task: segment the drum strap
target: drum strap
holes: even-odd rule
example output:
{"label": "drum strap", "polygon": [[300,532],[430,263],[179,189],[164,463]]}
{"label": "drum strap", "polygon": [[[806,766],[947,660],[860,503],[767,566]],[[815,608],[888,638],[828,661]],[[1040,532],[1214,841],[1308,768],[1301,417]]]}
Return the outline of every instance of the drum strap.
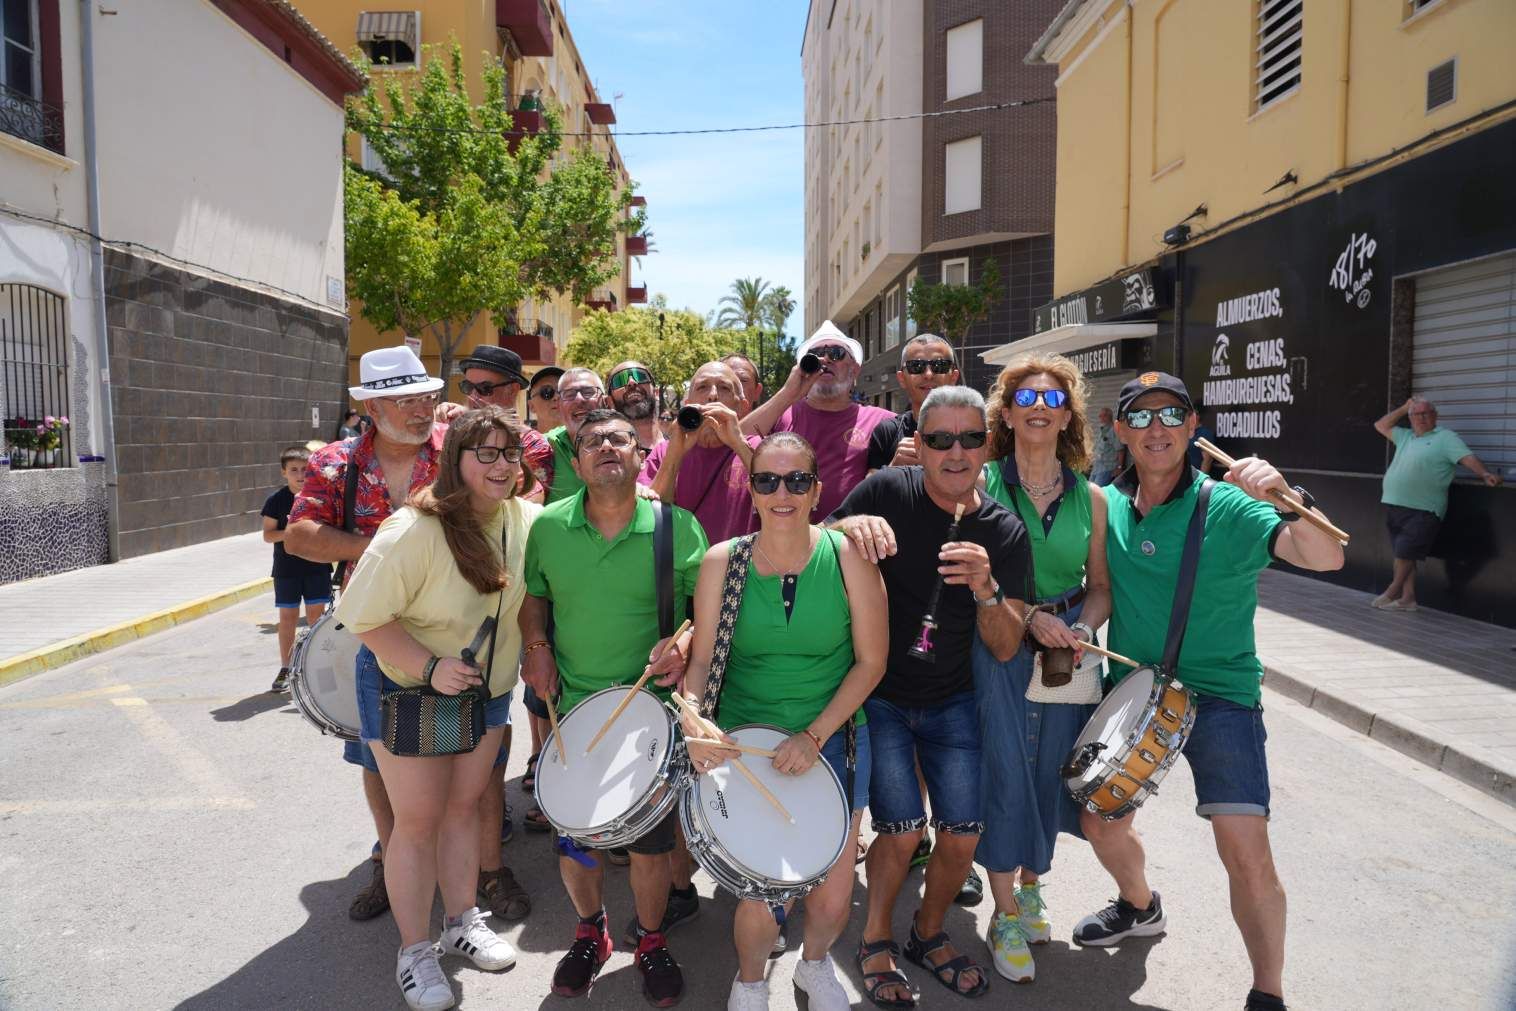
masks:
{"label": "drum strap", "polygon": [[671,635],[675,629],[674,610],[673,536],[672,507],[668,502],[654,503],[654,521],[653,540],[655,588],[660,640]]}
{"label": "drum strap", "polygon": [[708,719],[715,719],[719,706],[719,698],[730,653],[735,626],[741,606],[755,535],[746,535],[732,540],[726,572],[721,607],[716,629],[707,683],[700,709],[701,715]]}
{"label": "drum strap", "polygon": [[1202,478],[1195,505],[1186,533],[1162,663],[1163,670],[1172,675],[1177,672],[1179,656],[1185,632],[1195,585],[1209,499],[1215,482],[1209,478]]}
{"label": "drum strap", "polygon": [[[359,437],[354,437],[347,440],[348,456],[344,472],[344,492],[342,506],[342,531],[350,533],[355,532],[355,502],[359,471],[353,461]],[[338,563],[335,575],[335,583],[339,588],[344,585],[348,562],[345,560]]]}

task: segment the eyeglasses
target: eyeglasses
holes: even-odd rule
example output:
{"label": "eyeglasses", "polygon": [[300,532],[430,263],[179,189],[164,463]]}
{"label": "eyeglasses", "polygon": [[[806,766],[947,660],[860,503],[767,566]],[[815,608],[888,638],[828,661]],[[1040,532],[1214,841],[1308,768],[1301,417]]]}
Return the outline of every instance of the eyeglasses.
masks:
{"label": "eyeglasses", "polygon": [[464,448],[463,452],[472,452],[481,465],[491,465],[495,463],[502,457],[509,463],[515,464],[521,462],[523,450],[520,446],[505,447],[503,448],[490,445],[481,445]]}
{"label": "eyeglasses", "polygon": [[953,360],[949,358],[937,358],[935,359],[911,359],[903,362],[903,370],[912,375],[921,375],[929,368],[934,375],[945,375],[951,372],[955,366]]}
{"label": "eyeglasses", "polygon": [[987,431],[982,430],[956,432],[955,433],[945,432],[920,433],[922,440],[929,448],[939,451],[945,451],[950,450],[955,442],[960,443],[966,451],[976,449],[985,445],[987,438]]}
{"label": "eyeglasses", "polygon": [[843,347],[834,345],[809,348],[809,352],[834,362],[839,362],[852,356],[850,351]]}
{"label": "eyeglasses", "polygon": [[1013,400],[1016,406],[1023,408],[1029,408],[1035,405],[1039,397],[1048,409],[1055,410],[1063,408],[1069,402],[1069,396],[1066,392],[1057,389],[1039,390],[1028,388],[1020,388],[1014,391]]}
{"label": "eyeglasses", "polygon": [[599,448],[603,445],[608,444],[615,450],[623,450],[636,445],[636,438],[633,433],[622,430],[610,430],[593,432],[580,436],[578,443],[578,450],[582,451],[586,449],[594,450]]}
{"label": "eyeglasses", "polygon": [[551,385],[542,385],[531,395],[539,399],[546,402],[554,400],[557,395],[556,389]]}
{"label": "eyeglasses", "polygon": [[1156,414],[1163,427],[1170,428],[1181,427],[1190,413],[1188,408],[1178,405],[1168,405],[1155,409],[1140,409],[1127,411],[1124,416],[1127,426],[1133,429],[1144,429],[1150,426]]}
{"label": "eyeglasses", "polygon": [[565,401],[586,400],[597,400],[604,395],[600,388],[589,386],[581,386],[560,390],[558,394],[559,398]]}
{"label": "eyeglasses", "polygon": [[1409,416],[1414,417],[1431,417],[1436,415],[1436,411],[1432,410],[1425,410],[1423,411],[1413,411],[1409,412]]}
{"label": "eyeglasses", "polygon": [[405,413],[415,412],[424,409],[429,411],[435,406],[439,398],[439,393],[429,393],[403,397],[388,397],[374,398],[384,401]]}
{"label": "eyeglasses", "polygon": [[774,472],[756,472],[750,475],[750,486],[756,494],[767,495],[775,493],[778,489],[781,482],[792,495],[803,495],[810,491],[818,478],[814,473],[797,470],[781,475]]}
{"label": "eyeglasses", "polygon": [[644,369],[638,368],[627,368],[612,374],[609,378],[609,389],[614,392],[630,385],[639,384],[650,384],[654,381],[651,373]]}
{"label": "eyeglasses", "polygon": [[477,395],[481,397],[489,397],[498,389],[502,389],[508,386],[519,385],[515,380],[489,381],[477,383],[464,378],[460,383],[460,389],[466,395]]}

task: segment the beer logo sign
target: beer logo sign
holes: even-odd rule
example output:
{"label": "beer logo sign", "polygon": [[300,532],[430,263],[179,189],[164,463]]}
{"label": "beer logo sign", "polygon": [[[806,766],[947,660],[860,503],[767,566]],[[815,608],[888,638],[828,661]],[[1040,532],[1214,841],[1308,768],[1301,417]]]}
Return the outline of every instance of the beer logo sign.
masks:
{"label": "beer logo sign", "polygon": [[1348,244],[1339,255],[1329,276],[1329,287],[1342,293],[1344,301],[1355,305],[1360,309],[1366,308],[1371,300],[1370,284],[1374,275],[1370,262],[1377,248],[1377,242],[1366,233],[1351,233]]}
{"label": "beer logo sign", "polygon": [[1211,356],[1211,363],[1209,373],[1210,377],[1226,376],[1231,374],[1229,355],[1230,338],[1224,333],[1217,335]]}
{"label": "beer logo sign", "polygon": [[1159,380],[1160,374],[1156,372],[1148,372],[1140,376],[1138,382],[1145,387],[1150,387],[1156,384]]}

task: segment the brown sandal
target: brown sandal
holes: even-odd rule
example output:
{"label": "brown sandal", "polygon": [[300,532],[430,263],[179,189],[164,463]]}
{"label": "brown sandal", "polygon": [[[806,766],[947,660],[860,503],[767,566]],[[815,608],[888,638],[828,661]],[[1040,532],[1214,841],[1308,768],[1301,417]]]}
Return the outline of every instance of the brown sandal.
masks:
{"label": "brown sandal", "polygon": [[531,911],[531,900],[526,890],[517,881],[509,867],[503,866],[497,871],[480,871],[478,893],[493,914],[507,921],[517,921],[526,917]]}
{"label": "brown sandal", "polygon": [[354,897],[349,909],[350,918],[357,921],[364,921],[372,919],[382,914],[390,908],[383,868],[383,862],[379,860],[371,860],[372,868],[371,882]]}
{"label": "brown sandal", "polygon": [[523,826],[528,832],[539,833],[545,833],[553,831],[553,827],[539,805],[533,804],[523,817],[522,822]]}

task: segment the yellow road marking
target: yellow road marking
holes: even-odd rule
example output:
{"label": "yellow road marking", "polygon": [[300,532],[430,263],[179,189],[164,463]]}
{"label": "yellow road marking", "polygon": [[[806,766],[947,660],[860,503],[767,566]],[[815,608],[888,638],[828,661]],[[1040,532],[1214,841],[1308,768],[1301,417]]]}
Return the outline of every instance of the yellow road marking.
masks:
{"label": "yellow road marking", "polygon": [[220,797],[178,796],[155,798],[128,798],[102,797],[73,800],[48,800],[0,802],[0,815],[31,814],[80,814],[129,812],[175,812],[205,810],[249,810],[255,807],[254,802],[242,797]]}
{"label": "yellow road marking", "polygon": [[207,756],[197,748],[161,716],[152,710],[145,698],[127,697],[110,699],[135,724],[145,740],[176,766],[184,779],[202,796],[241,799],[251,807],[251,802],[241,798],[237,790],[227,782]]}

